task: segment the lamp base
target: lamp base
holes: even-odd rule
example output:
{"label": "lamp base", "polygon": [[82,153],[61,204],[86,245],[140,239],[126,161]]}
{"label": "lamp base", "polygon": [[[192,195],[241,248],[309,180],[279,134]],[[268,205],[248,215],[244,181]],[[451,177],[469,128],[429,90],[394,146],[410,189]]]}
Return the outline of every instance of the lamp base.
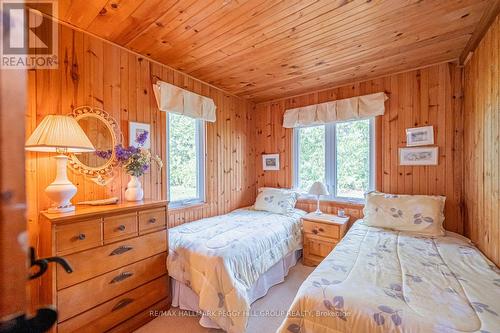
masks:
{"label": "lamp base", "polygon": [[74,211],[75,207],[70,202],[71,198],[76,194],[77,190],[76,186],[71,183],[67,177],[66,164],[67,166],[67,156],[63,155],[59,155],[55,157],[57,165],[57,173],[56,178],[45,190],[46,195],[50,198],[53,203],[52,207],[49,208],[47,212],[50,213],[61,213]]}
{"label": "lamp base", "polygon": [[313,213],[316,215],[321,215],[323,214],[320,209],[320,203],[319,194],[317,197],[317,208],[315,212]]}
{"label": "lamp base", "polygon": [[51,214],[64,213],[75,211],[75,206],[71,205],[72,206],[62,207],[52,207],[47,210],[47,213]]}

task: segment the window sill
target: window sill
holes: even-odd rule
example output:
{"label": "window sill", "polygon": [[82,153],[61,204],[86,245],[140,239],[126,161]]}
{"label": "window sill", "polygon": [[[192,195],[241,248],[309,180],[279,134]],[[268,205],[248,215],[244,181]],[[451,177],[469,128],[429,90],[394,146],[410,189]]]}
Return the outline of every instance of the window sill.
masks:
{"label": "window sill", "polygon": [[207,203],[203,201],[195,201],[197,202],[181,203],[170,203],[168,209],[170,211],[174,211],[188,209],[203,208],[204,206],[208,206],[208,203]]}

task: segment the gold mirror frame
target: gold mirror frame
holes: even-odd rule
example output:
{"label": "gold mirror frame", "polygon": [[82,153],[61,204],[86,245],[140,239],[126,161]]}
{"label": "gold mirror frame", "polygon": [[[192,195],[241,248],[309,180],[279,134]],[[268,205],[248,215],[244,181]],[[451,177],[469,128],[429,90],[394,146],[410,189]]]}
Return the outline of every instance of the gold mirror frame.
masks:
{"label": "gold mirror frame", "polygon": [[112,154],[109,160],[104,165],[96,167],[88,166],[81,162],[75,154],[71,153],[69,155],[69,165],[73,170],[86,176],[92,178],[93,181],[100,185],[105,185],[110,181],[106,179],[112,178],[113,169],[117,164],[115,146],[121,142],[121,136],[119,128],[119,125],[113,117],[105,111],[96,107],[86,106],[82,106],[74,109],[70,115],[76,119],[77,121],[83,118],[89,117],[96,118],[105,124],[105,125],[110,131],[112,142]]}

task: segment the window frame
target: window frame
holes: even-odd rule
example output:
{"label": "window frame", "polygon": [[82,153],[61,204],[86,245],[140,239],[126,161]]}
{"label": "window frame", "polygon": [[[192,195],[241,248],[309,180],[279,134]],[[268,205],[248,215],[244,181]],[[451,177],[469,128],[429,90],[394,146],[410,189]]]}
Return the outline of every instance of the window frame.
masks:
{"label": "window frame", "polygon": [[[205,185],[206,173],[205,162],[206,158],[205,154],[206,148],[206,125],[204,120],[191,118],[195,121],[195,131],[196,153],[197,162],[196,187],[197,194],[195,198],[191,198],[172,201],[169,202],[169,207],[174,209],[182,207],[205,203]],[[170,172],[170,117],[171,113],[167,113],[166,122],[166,128],[167,132],[166,137],[167,183],[167,197],[169,201],[171,199]],[[178,116],[186,116],[179,114],[175,114]]]}
{"label": "window frame", "polygon": [[[337,148],[336,127],[337,122],[328,124],[305,126],[293,128],[293,141],[292,145],[293,157],[293,188],[299,190],[299,159],[300,143],[299,138],[300,129],[310,127],[321,126],[325,126],[325,184],[330,195],[322,197],[332,201],[360,203],[364,202],[363,198],[346,197],[337,195],[337,167],[336,152]],[[369,186],[368,191],[372,191],[375,189],[376,167],[375,154],[376,156],[375,131],[375,117],[369,118],[369,143],[370,147],[369,152]],[[312,197],[306,193],[301,193],[302,197],[309,198]],[[342,123],[347,123],[352,121],[347,121]]]}

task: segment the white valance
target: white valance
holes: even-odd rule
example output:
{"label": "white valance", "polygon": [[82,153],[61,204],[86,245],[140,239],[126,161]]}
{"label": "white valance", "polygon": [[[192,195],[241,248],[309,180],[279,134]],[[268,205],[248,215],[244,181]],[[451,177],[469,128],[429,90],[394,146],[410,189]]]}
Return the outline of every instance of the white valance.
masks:
{"label": "white valance", "polygon": [[211,122],[216,122],[216,107],[214,102],[211,98],[205,97],[162,81],[158,81],[153,85],[153,89],[160,111],[177,113],[197,119],[200,119]]}
{"label": "white valance", "polygon": [[303,126],[317,125],[344,121],[364,119],[385,114],[385,109],[384,102],[388,98],[385,93],[381,92],[367,95],[333,101],[286,110],[284,115],[283,126],[286,128],[291,128]]}

